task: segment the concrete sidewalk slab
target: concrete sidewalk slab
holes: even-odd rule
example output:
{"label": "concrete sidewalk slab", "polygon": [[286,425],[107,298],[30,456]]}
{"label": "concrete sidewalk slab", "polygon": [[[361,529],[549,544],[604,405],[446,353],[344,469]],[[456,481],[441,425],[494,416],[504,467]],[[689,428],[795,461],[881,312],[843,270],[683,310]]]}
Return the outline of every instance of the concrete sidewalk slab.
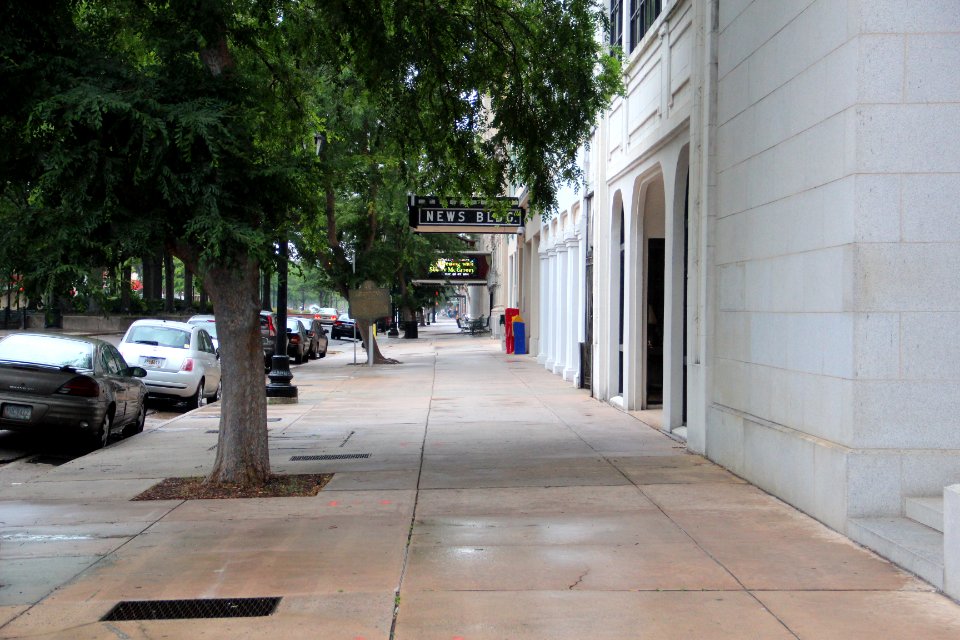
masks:
{"label": "concrete sidewalk slab", "polygon": [[[236,638],[427,640],[690,638],[954,638],[960,633],[960,607],[926,584],[740,479],[616,408],[600,403],[547,372],[532,357],[504,356],[497,341],[456,334],[436,325],[421,329],[419,340],[382,339],[383,351],[403,364],[379,367],[353,366],[350,348],[293,368],[299,403],[267,407],[271,469],[281,473],[333,473],[332,482],[310,498],[136,502],[129,500],[162,477],[204,475],[213,463],[220,407],[210,405],[88,456],[45,471],[0,473],[0,638]],[[103,622],[99,619],[120,600],[233,597],[281,597],[274,614],[256,618]]]}

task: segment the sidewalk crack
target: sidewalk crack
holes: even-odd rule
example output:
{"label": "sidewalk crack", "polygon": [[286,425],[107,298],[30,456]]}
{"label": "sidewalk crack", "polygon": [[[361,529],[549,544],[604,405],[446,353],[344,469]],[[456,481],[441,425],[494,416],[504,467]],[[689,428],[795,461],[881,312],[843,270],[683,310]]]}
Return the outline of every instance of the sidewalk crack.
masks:
{"label": "sidewalk crack", "polygon": [[584,573],[580,575],[578,579],[572,584],[568,588],[568,590],[572,590],[576,588],[584,579],[589,573],[589,568]]}

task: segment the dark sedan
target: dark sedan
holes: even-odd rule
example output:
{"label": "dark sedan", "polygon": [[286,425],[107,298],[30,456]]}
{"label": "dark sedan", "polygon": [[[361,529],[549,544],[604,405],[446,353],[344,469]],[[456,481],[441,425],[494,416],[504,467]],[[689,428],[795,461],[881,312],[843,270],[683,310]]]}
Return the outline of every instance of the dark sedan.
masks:
{"label": "dark sedan", "polygon": [[115,346],[101,340],[54,334],[15,333],[0,340],[0,429],[27,432],[37,432],[43,429],[58,429],[79,434],[94,448],[104,447],[114,433],[130,435],[143,431],[146,412],[145,408],[146,388],[141,379],[147,372],[140,367],[130,367]]}
{"label": "dark sedan", "polygon": [[359,338],[359,332],[355,332],[355,321],[346,314],[341,314],[330,329],[330,336],[334,339],[341,339],[345,337],[354,338],[355,336]]}
{"label": "dark sedan", "polygon": [[328,344],[328,338],[325,330],[318,319],[297,316],[292,318],[302,324],[306,330],[308,342],[307,357],[311,359],[322,358],[326,356]]}

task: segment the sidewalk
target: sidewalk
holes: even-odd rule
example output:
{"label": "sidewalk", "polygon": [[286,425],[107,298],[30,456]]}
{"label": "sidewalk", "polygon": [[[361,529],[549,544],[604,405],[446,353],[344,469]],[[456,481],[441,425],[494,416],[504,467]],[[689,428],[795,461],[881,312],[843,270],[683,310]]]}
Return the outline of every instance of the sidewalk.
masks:
{"label": "sidewalk", "polygon": [[[420,340],[380,338],[385,354],[403,362],[396,366],[353,366],[352,347],[294,369],[299,404],[269,406],[272,469],[279,473],[336,473],[330,484],[316,497],[205,501],[130,502],[131,498],[165,477],[202,475],[213,462],[219,406],[211,405],[57,468],[34,481],[0,486],[0,638],[136,639],[140,638],[412,640],[616,640],[642,638],[957,639],[960,635],[960,607],[922,582],[639,422],[543,370],[531,356],[505,356],[494,339],[460,335],[452,321],[420,329]],[[274,614],[265,617],[113,622],[98,621],[120,600],[282,597]],[[346,456],[337,459],[292,461],[293,456]]]}

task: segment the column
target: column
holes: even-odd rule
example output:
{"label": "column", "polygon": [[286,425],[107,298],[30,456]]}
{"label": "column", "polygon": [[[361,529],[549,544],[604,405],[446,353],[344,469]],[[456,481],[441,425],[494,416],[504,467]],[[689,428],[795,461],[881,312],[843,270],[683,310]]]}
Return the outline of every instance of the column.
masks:
{"label": "column", "polygon": [[565,364],[567,346],[565,332],[568,316],[568,293],[566,285],[568,264],[568,254],[566,244],[561,242],[556,246],[557,258],[556,286],[557,290],[556,317],[555,336],[556,340],[554,352],[555,356],[554,363],[552,370],[554,374],[562,375]]}
{"label": "column", "polygon": [[567,280],[568,302],[566,312],[566,342],[567,348],[563,376],[564,380],[576,382],[578,370],[579,352],[578,319],[583,315],[583,310],[580,293],[583,278],[579,256],[579,240],[576,236],[572,236],[566,240],[568,260],[568,275]]}
{"label": "column", "polygon": [[555,360],[555,353],[556,337],[555,333],[556,319],[556,251],[552,246],[547,252],[547,303],[544,310],[546,329],[544,335],[546,358],[544,364],[546,369],[552,371]]}
{"label": "column", "polygon": [[537,362],[541,364],[545,363],[547,359],[546,347],[548,331],[547,319],[549,315],[548,308],[548,303],[549,299],[547,290],[549,285],[548,272],[548,256],[546,252],[541,251],[538,253],[539,259],[540,276],[538,284],[539,294],[539,307],[537,312],[538,318],[538,347]]}

